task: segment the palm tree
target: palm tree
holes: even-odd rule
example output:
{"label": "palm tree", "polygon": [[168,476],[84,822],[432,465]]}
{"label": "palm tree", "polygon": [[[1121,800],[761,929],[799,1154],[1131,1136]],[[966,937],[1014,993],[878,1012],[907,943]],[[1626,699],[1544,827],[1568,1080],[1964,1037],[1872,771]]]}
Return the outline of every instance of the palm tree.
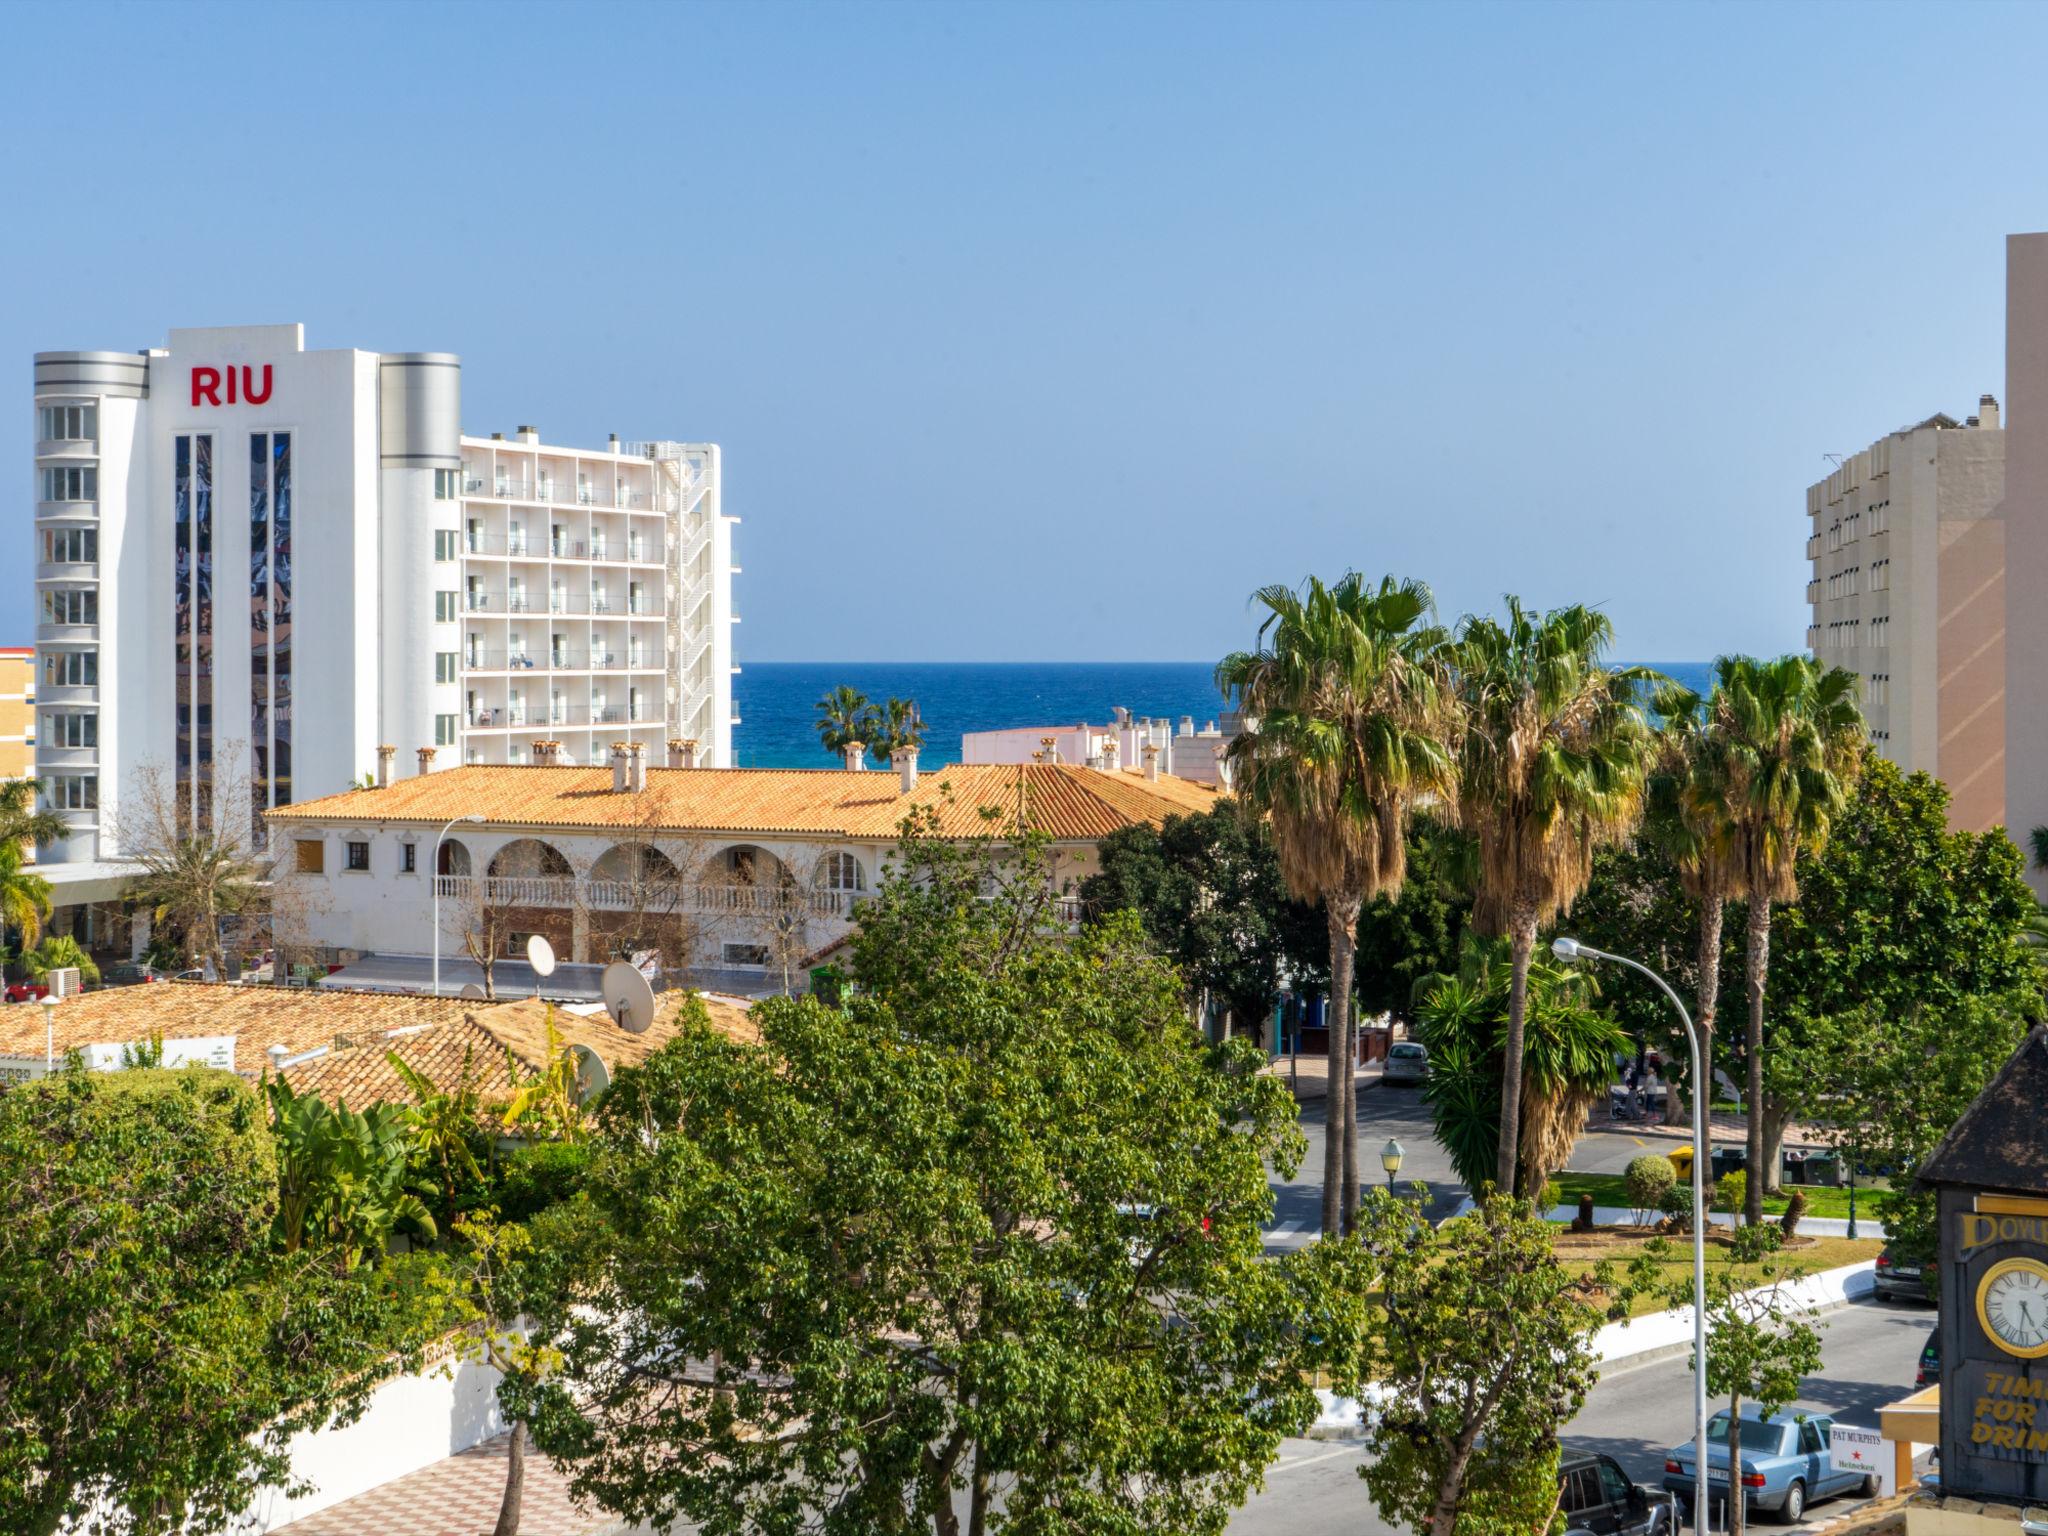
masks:
{"label": "palm tree", "polygon": [[926,731],[915,700],[891,697],[878,707],[870,706],[867,718],[870,735],[865,739],[878,765],[887,766],[896,752],[906,749],[921,749]]}
{"label": "palm tree", "polygon": [[1454,650],[1463,714],[1457,807],[1460,818],[1479,846],[1473,921],[1481,931],[1510,939],[1511,977],[1495,1179],[1503,1191],[1516,1192],[1529,969],[1538,928],[1569,908],[1590,878],[1593,851],[1630,834],[1641,814],[1652,739],[1637,700],[1640,687],[1662,679],[1646,668],[1607,668],[1601,660],[1612,639],[1612,622],[1592,609],[1575,605],[1538,615],[1509,595],[1505,622],[1476,616],[1462,620]]}
{"label": "palm tree", "polygon": [[866,746],[874,732],[875,707],[865,695],[848,685],[841,685],[822,697],[815,706],[818,717],[815,726],[825,751],[837,755],[856,743]]}
{"label": "palm tree", "polygon": [[81,982],[96,986],[102,978],[94,960],[71,935],[50,935],[34,947],[24,951],[20,958],[24,969],[31,979],[39,981],[54,969],[74,968],[79,971]]}
{"label": "palm tree", "polygon": [[1746,1108],[1748,1112],[1746,1222],[1759,1224],[1768,1172],[1763,1087],[1763,1022],[1772,904],[1797,900],[1796,861],[1799,852],[1820,850],[1858,774],[1866,737],[1853,674],[1797,654],[1764,661],[1743,655],[1716,660],[1711,723],[1723,742],[1734,868],[1748,906],[1745,974],[1748,1003]]}
{"label": "palm tree", "polygon": [[[1698,908],[1696,1022],[1701,1038],[1701,1059],[1706,1081],[1693,1084],[1693,1092],[1712,1095],[1712,1040],[1717,1008],[1725,901],[1743,896],[1740,874],[1735,862],[1730,788],[1724,749],[1712,715],[1696,692],[1673,682],[1657,690],[1652,705],[1660,720],[1656,765],[1649,779],[1647,829],[1651,838],[1674,860],[1681,886]],[[1667,1121],[1684,1124],[1684,1108],[1677,1093],[1667,1093]]]}
{"label": "palm tree", "polygon": [[484,1176],[470,1144],[478,1135],[482,1104],[471,1052],[466,1047],[455,1086],[444,1089],[393,1051],[385,1059],[417,1101],[411,1116],[414,1156],[433,1166],[443,1194],[443,1227],[452,1232],[456,1227],[457,1173],[478,1181]]}
{"label": "palm tree", "polygon": [[19,840],[0,841],[0,930],[11,928],[19,931],[24,951],[34,942],[51,910],[51,885],[28,866]]}
{"label": "palm tree", "polygon": [[38,809],[36,803],[39,781],[33,778],[0,780],[0,841],[41,845],[61,840],[68,834],[68,827],[61,814],[45,809]]}
{"label": "palm tree", "polygon": [[1379,894],[1397,895],[1404,881],[1407,821],[1418,798],[1452,792],[1454,764],[1444,739],[1448,691],[1442,661],[1444,632],[1430,621],[1434,606],[1427,586],[1385,577],[1375,587],[1349,572],[1331,587],[1311,577],[1299,593],[1278,585],[1254,595],[1267,612],[1259,627],[1259,649],[1227,655],[1217,666],[1216,681],[1245,717],[1246,729],[1228,747],[1237,794],[1270,818],[1283,879],[1296,899],[1323,904],[1330,939],[1329,1078],[1322,1221],[1324,1232],[1351,1231],[1358,1208],[1354,1025],[1350,1013],[1357,921],[1362,905]]}

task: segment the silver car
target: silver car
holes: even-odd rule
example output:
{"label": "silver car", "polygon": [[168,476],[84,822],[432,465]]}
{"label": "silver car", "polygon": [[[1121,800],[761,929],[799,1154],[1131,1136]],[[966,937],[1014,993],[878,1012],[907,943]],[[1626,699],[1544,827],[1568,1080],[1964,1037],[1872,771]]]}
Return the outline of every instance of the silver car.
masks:
{"label": "silver car", "polygon": [[1429,1069],[1428,1053],[1425,1046],[1416,1042],[1404,1041],[1391,1045],[1385,1062],[1382,1080],[1384,1084],[1422,1084],[1427,1080]]}

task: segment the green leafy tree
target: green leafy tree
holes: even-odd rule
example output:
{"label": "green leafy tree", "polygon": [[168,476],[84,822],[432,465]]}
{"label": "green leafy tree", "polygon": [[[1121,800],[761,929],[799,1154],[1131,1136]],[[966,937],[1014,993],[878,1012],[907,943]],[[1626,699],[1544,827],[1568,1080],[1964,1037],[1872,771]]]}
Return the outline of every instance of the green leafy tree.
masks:
{"label": "green leafy tree", "polygon": [[385,1375],[416,1363],[421,1346],[446,1320],[446,1287],[425,1260],[345,1272],[322,1253],[283,1254],[271,1238],[279,1172],[258,1099],[233,1075],[202,1068],[94,1073],[73,1069],[0,1095],[0,1345],[0,1529],[49,1536],[66,1523],[83,1536],[149,1536],[229,1528],[263,1485],[289,1482],[291,1436],[354,1417]]}
{"label": "green leafy tree", "polygon": [[1351,1228],[1359,1202],[1353,1001],[1357,921],[1365,902],[1401,890],[1405,878],[1408,819],[1417,799],[1451,792],[1455,766],[1445,745],[1449,697],[1443,664],[1444,634],[1432,621],[1433,600],[1426,585],[1385,577],[1376,586],[1349,572],[1332,587],[1311,577],[1300,592],[1274,585],[1254,595],[1265,609],[1256,650],[1229,654],[1217,666],[1216,682],[1241,711],[1247,725],[1227,749],[1237,796],[1270,819],[1283,878],[1298,901],[1322,904],[1329,937],[1329,1089],[1322,1218],[1325,1233]]}
{"label": "green leafy tree", "polygon": [[1515,1191],[1529,972],[1538,929],[1570,908],[1590,878],[1594,850],[1629,836],[1641,815],[1653,741],[1636,696],[1658,675],[1641,668],[1609,668],[1602,660],[1613,639],[1611,621],[1583,605],[1535,614],[1510,595],[1505,620],[1470,616],[1460,624],[1455,653],[1463,711],[1457,797],[1459,820],[1478,842],[1474,926],[1510,940],[1512,974],[1500,1106],[1496,1177],[1502,1191]]}
{"label": "green leafy tree", "polygon": [[1264,1259],[1260,1228],[1271,1207],[1266,1166],[1292,1167],[1302,1146],[1292,1099],[1243,1041],[1212,1051],[1188,1027],[1181,984],[1128,919],[1066,937],[1039,904],[1048,873],[1030,838],[1014,860],[908,842],[854,942],[858,993],[836,1010],[807,997],[758,1004],[759,1045],[734,1042],[692,1017],[643,1066],[621,1070],[599,1109],[601,1154],[586,1186],[608,1244],[586,1315],[532,1418],[536,1443],[571,1466],[573,1488],[615,1514],[658,1526],[690,1519],[711,1536],[802,1531],[1219,1531],[1279,1447],[1315,1413],[1306,1370],[1325,1340],[1356,1334],[1356,1244],[1277,1264]]}
{"label": "green leafy tree", "polygon": [[0,842],[0,930],[13,929],[20,934],[24,945],[33,944],[51,910],[51,885],[28,866],[20,842]]}
{"label": "green leafy tree", "polygon": [[[1420,1035],[1430,1052],[1430,1078],[1423,1092],[1437,1136],[1468,1189],[1482,1192],[1497,1172],[1500,1090],[1511,1033],[1509,1008],[1514,969],[1506,942],[1471,937],[1457,973],[1433,978],[1419,990],[1416,1007]],[[1567,1162],[1590,1109],[1608,1090],[1615,1055],[1627,1042],[1615,1019],[1597,1007],[1595,983],[1589,971],[1538,960],[1529,965],[1525,981],[1527,1002],[1522,1040],[1524,1087],[1519,1099],[1518,1178],[1522,1187],[1539,1191]]]}
{"label": "green leafy tree", "polygon": [[1118,829],[1100,843],[1098,869],[1079,888],[1086,923],[1098,925],[1123,912],[1136,912],[1157,952],[1175,964],[1194,995],[1207,992],[1225,1001],[1241,1029],[1255,1029],[1270,1018],[1287,984],[1309,987],[1328,970],[1327,930],[1318,911],[1291,899],[1268,824],[1232,797],[1205,814],[1169,818],[1159,829],[1143,822]]}
{"label": "green leafy tree", "polygon": [[397,1104],[380,1104],[358,1112],[339,1102],[331,1107],[316,1095],[297,1094],[282,1077],[270,1079],[265,1086],[278,1165],[277,1238],[287,1253],[312,1248],[333,1252],[347,1270],[381,1257],[395,1228],[410,1222],[431,1243],[438,1233],[423,1202],[405,1188],[410,1146],[409,1111]]}
{"label": "green leafy tree", "polygon": [[1427,978],[1456,970],[1469,927],[1473,845],[1471,840],[1426,810],[1417,813],[1409,831],[1406,878],[1398,894],[1383,893],[1364,907],[1359,918],[1355,994],[1366,1015],[1389,1014],[1411,1021],[1417,987]]}
{"label": "green leafy tree", "polygon": [[[1734,1231],[1729,1264],[1709,1268],[1707,1301],[1707,1390],[1710,1398],[1727,1398],[1732,1436],[1738,1436],[1743,1404],[1754,1403],[1767,1418],[1798,1398],[1801,1380],[1821,1367],[1820,1335],[1791,1287],[1801,1272],[1777,1257],[1780,1235],[1777,1228],[1752,1224]],[[1737,1536],[1745,1529],[1745,1498],[1729,1500],[1729,1530]],[[1669,1295],[1673,1306],[1691,1305],[1693,1298],[1690,1278],[1672,1286]],[[1783,1518],[1795,1522],[1801,1511],[1788,1508]],[[1731,1440],[1731,1454],[1739,1454],[1739,1438]]]}
{"label": "green leafy tree", "polygon": [[1627,1315],[1632,1296],[1649,1281],[1643,1271],[1621,1276],[1601,1265],[1588,1284],[1556,1259],[1550,1225],[1521,1202],[1490,1194],[1474,1210],[1431,1229],[1408,1204],[1375,1190],[1368,1199],[1358,1234],[1384,1305],[1384,1323],[1368,1331],[1358,1374],[1340,1385],[1351,1394],[1371,1392],[1377,1409],[1369,1440],[1371,1458],[1360,1472],[1382,1520],[1421,1536],[1521,1536],[1545,1529],[1557,1507],[1558,1430],[1578,1412],[1598,1376],[1590,1334],[1600,1323]]}
{"label": "green leafy tree", "polygon": [[96,963],[70,935],[50,935],[21,955],[21,965],[30,978],[40,981],[52,970],[76,967],[84,984],[97,985],[102,978]]}
{"label": "green leafy tree", "polygon": [[39,845],[60,841],[67,836],[70,827],[59,813],[36,806],[41,782],[31,776],[17,779],[0,779],[0,842]]}
{"label": "green leafy tree", "polygon": [[[1776,918],[1772,963],[1772,1038],[1763,1060],[1764,1167],[1775,1168],[1786,1124],[1795,1118],[1827,1121],[1840,1053],[1896,1061],[1884,1033],[1916,1011],[1938,1020],[1968,999],[1998,999],[2039,986],[2024,927],[2037,906],[2024,880],[2022,853],[2003,832],[1951,832],[1948,827],[1949,793],[1940,781],[1872,756],[1836,819],[1824,847],[1798,861],[1799,901]],[[1825,1029],[1816,1022],[1833,1017],[1841,1026]]]}
{"label": "green leafy tree", "polygon": [[1747,1067],[1747,1164],[1755,1172],[1748,1185],[1745,1219],[1751,1226],[1761,1222],[1764,1188],[1776,1181],[1766,1157],[1764,1022],[1773,907],[1799,899],[1798,854],[1822,849],[1860,769],[1865,737],[1855,674],[1795,654],[1765,661],[1743,656],[1722,657],[1716,663],[1710,719],[1729,813],[1731,856],[1746,902],[1745,984],[1749,1009],[1745,1048]]}
{"label": "green leafy tree", "polygon": [[485,1177],[475,1151],[482,1105],[471,1052],[466,1048],[454,1085],[444,1088],[393,1052],[387,1052],[386,1061],[415,1098],[409,1116],[414,1158],[431,1168],[442,1199],[442,1230],[454,1231],[464,1180],[475,1182]]}

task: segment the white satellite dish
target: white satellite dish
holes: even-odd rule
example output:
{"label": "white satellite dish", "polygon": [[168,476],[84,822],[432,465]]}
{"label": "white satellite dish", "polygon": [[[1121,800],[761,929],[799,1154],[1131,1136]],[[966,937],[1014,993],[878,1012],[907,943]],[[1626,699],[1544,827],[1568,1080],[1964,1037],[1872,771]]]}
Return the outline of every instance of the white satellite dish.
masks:
{"label": "white satellite dish", "polygon": [[576,1095],[578,1104],[588,1104],[604,1092],[610,1085],[611,1077],[609,1070],[593,1049],[581,1044],[575,1044],[570,1047],[576,1066]]}
{"label": "white satellite dish", "polygon": [[556,967],[556,959],[551,945],[545,937],[539,934],[530,935],[526,948],[528,960],[537,977],[544,978],[550,975]]}
{"label": "white satellite dish", "polygon": [[607,1012],[620,1027],[630,1033],[642,1033],[650,1027],[655,1007],[654,993],[646,976],[628,961],[615,961],[606,967],[601,980],[602,996]]}
{"label": "white satellite dish", "polygon": [[474,1000],[485,1000],[487,995],[481,985],[474,983],[464,984],[458,994],[458,998]]}

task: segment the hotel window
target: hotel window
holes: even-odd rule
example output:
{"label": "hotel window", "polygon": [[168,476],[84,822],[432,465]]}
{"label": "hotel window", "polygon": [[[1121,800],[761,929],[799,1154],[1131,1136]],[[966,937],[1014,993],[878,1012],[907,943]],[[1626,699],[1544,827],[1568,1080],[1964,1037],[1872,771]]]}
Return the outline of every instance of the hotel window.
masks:
{"label": "hotel window", "polygon": [[49,788],[46,802],[53,810],[97,810],[97,775],[53,775],[47,781]]}
{"label": "hotel window", "polygon": [[459,653],[458,652],[436,653],[435,679],[437,683],[452,683],[459,680]]}
{"label": "hotel window", "polygon": [[97,748],[97,713],[68,713],[51,712],[44,715],[41,743],[46,746],[72,748]]}
{"label": "hotel window", "polygon": [[295,869],[300,874],[324,874],[324,842],[316,839],[302,839],[295,842]]}
{"label": "hotel window", "polygon": [[438,562],[454,561],[458,558],[460,551],[460,533],[456,530],[434,530],[434,559]]}
{"label": "hotel window", "polygon": [[249,452],[250,624],[250,773],[254,844],[259,850],[268,844],[262,813],[271,806],[289,803],[290,750],[289,671],[290,520],[291,486],[290,434],[284,433],[252,433]]}
{"label": "hotel window", "polygon": [[852,854],[844,852],[830,852],[821,859],[814,881],[820,890],[847,892],[857,892],[864,889],[864,873],[858,860]]}
{"label": "hotel window", "polygon": [[40,406],[37,413],[39,441],[91,441],[97,438],[97,406],[92,404]]}
{"label": "hotel window", "polygon": [[435,742],[437,746],[451,746],[456,744],[458,715],[452,714],[436,714],[435,719]]}
{"label": "hotel window", "polygon": [[97,653],[86,651],[57,651],[44,653],[43,680],[46,687],[97,687]]}
{"label": "hotel window", "polygon": [[175,781],[181,809],[197,825],[205,825],[211,814],[214,706],[212,683],[213,635],[213,437],[207,434],[178,435],[173,439],[174,631],[172,638],[175,726]]}
{"label": "hotel window", "polygon": [[458,593],[453,591],[436,591],[435,596],[435,617],[438,622],[456,622],[459,615]]}
{"label": "hotel window", "polygon": [[79,564],[94,563],[97,559],[97,528],[73,528],[45,529],[42,538],[44,562],[56,564],[63,563]]}
{"label": "hotel window", "polygon": [[98,620],[97,603],[97,592],[92,590],[53,590],[43,593],[43,622],[47,624],[82,625],[96,624]]}
{"label": "hotel window", "polygon": [[40,473],[41,489],[39,499],[45,502],[73,502],[97,500],[97,470],[95,466],[58,466],[43,468]]}
{"label": "hotel window", "polygon": [[400,843],[400,872],[404,874],[412,874],[417,872],[417,844],[410,842]]}
{"label": "hotel window", "polygon": [[370,844],[366,841],[350,840],[345,843],[345,868],[350,871],[367,872],[370,867]]}
{"label": "hotel window", "polygon": [[457,500],[461,494],[462,472],[458,469],[449,469],[443,468],[434,470],[434,499],[439,500]]}

